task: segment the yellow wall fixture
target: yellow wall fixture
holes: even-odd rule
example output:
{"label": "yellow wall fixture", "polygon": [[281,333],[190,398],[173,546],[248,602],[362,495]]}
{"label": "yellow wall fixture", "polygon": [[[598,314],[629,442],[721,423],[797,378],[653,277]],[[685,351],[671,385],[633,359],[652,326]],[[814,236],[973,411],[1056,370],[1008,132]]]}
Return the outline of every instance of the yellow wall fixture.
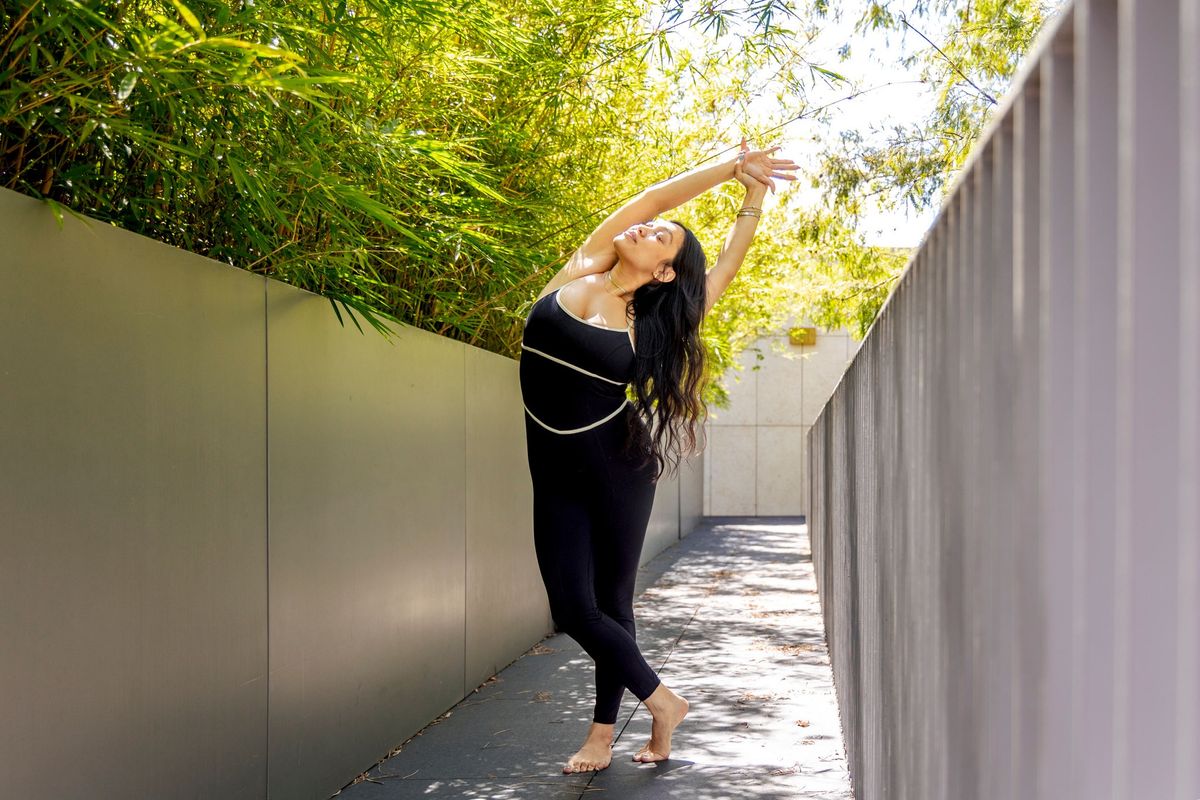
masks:
{"label": "yellow wall fixture", "polygon": [[791,344],[801,346],[812,345],[816,344],[816,327],[794,327],[789,330],[789,339]]}

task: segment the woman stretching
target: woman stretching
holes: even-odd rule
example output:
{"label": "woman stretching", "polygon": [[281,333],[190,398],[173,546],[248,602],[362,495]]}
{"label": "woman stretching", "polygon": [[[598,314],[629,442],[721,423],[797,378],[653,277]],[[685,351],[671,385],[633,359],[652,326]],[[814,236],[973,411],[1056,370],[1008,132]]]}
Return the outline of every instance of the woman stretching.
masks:
{"label": "woman stretching", "polygon": [[[605,769],[610,763],[615,721],[626,686],[652,713],[652,735],[632,760],[648,762],[669,758],[672,732],[688,712],[688,701],[664,685],[637,648],[633,612],[634,583],[656,487],[670,448],[676,449],[673,470],[681,457],[680,433],[686,433],[688,451],[696,447],[695,427],[707,414],[700,396],[704,367],[699,325],[740,267],[755,231],[761,203],[774,177],[794,181],[795,162],[771,157],[778,147],[752,152],[744,139],[738,154],[715,165],[694,170],[648,188],[603,221],[544,288],[526,318],[519,369],[533,497],[534,543],[555,626],[575,639],[595,661],[595,701],[592,724],[583,746],[566,762],[563,773]],[[746,187],[745,198],[713,269],[706,272],[706,257],[694,234],[680,223],[657,217],[732,177]],[[653,437],[644,419],[656,422]]]}

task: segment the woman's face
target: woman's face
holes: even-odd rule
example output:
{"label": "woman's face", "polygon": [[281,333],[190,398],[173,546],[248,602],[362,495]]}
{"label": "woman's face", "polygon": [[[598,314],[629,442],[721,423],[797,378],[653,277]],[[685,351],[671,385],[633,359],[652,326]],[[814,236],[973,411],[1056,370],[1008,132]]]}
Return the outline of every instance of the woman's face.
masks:
{"label": "woman's face", "polygon": [[674,272],[668,266],[683,245],[684,231],[680,226],[664,220],[656,219],[632,226],[614,240],[614,245],[621,263],[651,278],[666,282],[674,278]]}

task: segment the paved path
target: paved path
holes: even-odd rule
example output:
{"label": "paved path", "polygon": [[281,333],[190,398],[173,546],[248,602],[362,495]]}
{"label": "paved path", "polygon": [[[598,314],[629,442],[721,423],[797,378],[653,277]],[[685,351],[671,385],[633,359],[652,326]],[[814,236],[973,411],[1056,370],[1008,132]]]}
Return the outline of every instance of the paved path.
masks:
{"label": "paved path", "polygon": [[655,798],[853,799],[848,773],[805,526],[797,517],[707,518],[682,541],[655,557],[639,571],[635,609],[639,646],[665,682],[691,702],[689,715],[674,734],[671,759],[651,765],[631,761],[632,754],[649,738],[651,717],[628,690],[617,724],[612,764],[603,771],[563,775],[561,765],[581,744],[590,722],[593,692],[591,658],[565,633],[548,637],[400,747],[400,751],[336,795],[341,800],[400,800],[404,798],[485,798],[531,800],[593,797],[632,800]]}

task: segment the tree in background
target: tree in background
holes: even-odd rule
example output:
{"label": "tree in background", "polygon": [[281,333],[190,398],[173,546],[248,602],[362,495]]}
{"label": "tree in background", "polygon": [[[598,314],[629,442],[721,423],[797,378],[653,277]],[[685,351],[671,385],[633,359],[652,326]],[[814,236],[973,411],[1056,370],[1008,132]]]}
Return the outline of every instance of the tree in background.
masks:
{"label": "tree in background", "polygon": [[[940,205],[1009,86],[1016,70],[1044,24],[1060,10],[1063,1],[1011,0],[916,0],[904,11],[900,2],[868,2],[854,26],[855,33],[879,29],[913,42],[916,49],[896,62],[905,68],[918,67],[920,79],[936,88],[936,103],[925,118],[914,125],[895,125],[885,120],[872,131],[844,131],[836,141],[827,142],[813,177],[825,200],[824,223],[810,227],[806,238],[836,243],[836,247],[819,246],[820,257],[803,290],[807,311],[817,324],[829,328],[847,327],[862,338],[908,262],[910,252],[867,247],[855,230],[868,198],[890,211],[908,207],[918,212]],[[863,88],[846,81],[847,88],[856,92]],[[847,53],[853,44],[847,41],[842,50]],[[828,9],[818,5],[817,13],[823,15]]]}

